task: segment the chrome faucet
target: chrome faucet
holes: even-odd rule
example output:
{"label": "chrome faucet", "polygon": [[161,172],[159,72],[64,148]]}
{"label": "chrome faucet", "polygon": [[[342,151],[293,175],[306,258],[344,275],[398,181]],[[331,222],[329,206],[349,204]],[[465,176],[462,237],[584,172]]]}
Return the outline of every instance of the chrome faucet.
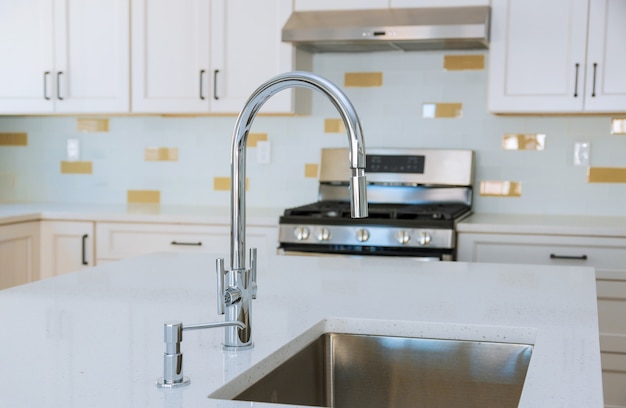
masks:
{"label": "chrome faucet", "polygon": [[[256,249],[250,250],[250,269],[245,268],[245,184],[246,174],[246,147],[248,135],[255,117],[265,102],[275,94],[287,88],[302,87],[319,91],[325,95],[338,110],[347,131],[349,144],[349,162],[352,173],[350,184],[351,196],[351,214],[353,218],[367,217],[366,179],[364,172],[366,161],[365,148],[361,125],[354,107],[347,97],[336,85],[324,78],[308,72],[292,72],[279,75],[261,85],[250,97],[244,106],[236,122],[232,140],[231,155],[231,249],[230,257],[231,269],[225,271],[223,258],[218,259],[216,266],[218,278],[217,291],[217,306],[219,314],[226,314],[226,322],[239,322],[246,326],[244,330],[233,326],[226,327],[224,345],[226,349],[238,349],[252,346],[251,300],[256,297]],[[226,278],[228,287],[224,289]]]}

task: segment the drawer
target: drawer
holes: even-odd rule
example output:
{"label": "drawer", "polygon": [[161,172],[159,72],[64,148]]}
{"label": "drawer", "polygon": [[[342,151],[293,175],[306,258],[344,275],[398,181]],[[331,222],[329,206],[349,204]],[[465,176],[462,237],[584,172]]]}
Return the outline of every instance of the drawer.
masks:
{"label": "drawer", "polygon": [[212,226],[161,224],[104,223],[96,223],[96,251],[98,259],[121,259],[131,256],[141,255],[156,252],[170,251],[183,252],[203,252],[222,253],[226,256],[229,251],[229,244],[230,226]]}
{"label": "drawer", "polygon": [[[459,260],[481,262],[514,263],[552,265],[587,266],[605,270],[607,279],[613,275],[611,271],[626,270],[626,238],[614,238],[570,236],[528,235],[487,234],[459,234]],[[598,277],[602,277],[599,270]]]}

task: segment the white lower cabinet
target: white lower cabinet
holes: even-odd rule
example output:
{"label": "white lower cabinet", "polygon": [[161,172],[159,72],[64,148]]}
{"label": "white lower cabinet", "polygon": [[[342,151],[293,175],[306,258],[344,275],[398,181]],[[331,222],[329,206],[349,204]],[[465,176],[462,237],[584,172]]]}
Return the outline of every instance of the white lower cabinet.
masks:
{"label": "white lower cabinet", "polygon": [[40,279],[61,275],[95,265],[94,248],[94,223],[90,221],[41,221],[41,270]]}
{"label": "white lower cabinet", "polygon": [[0,290],[19,285],[31,282],[39,278],[39,263],[40,241],[39,222],[34,221],[1,226],[0,227]]}
{"label": "white lower cabinet", "polygon": [[[222,254],[228,264],[230,248],[230,225],[207,225],[157,224],[103,222],[96,224],[97,245],[96,250],[98,263],[119,260],[124,258],[158,252],[208,252],[218,254]],[[246,241],[247,248],[257,248],[259,258],[276,251],[277,243],[277,227],[247,226]]]}
{"label": "white lower cabinet", "polygon": [[458,260],[468,262],[487,262],[529,264],[570,265],[595,267],[597,288],[600,340],[603,376],[605,407],[626,407],[626,238],[574,236],[458,233]]}

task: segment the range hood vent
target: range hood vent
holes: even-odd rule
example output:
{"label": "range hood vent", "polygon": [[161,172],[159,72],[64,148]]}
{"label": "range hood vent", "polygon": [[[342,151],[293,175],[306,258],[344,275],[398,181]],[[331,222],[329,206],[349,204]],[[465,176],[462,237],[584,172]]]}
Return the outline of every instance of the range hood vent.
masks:
{"label": "range hood vent", "polygon": [[282,31],[282,41],[295,44],[298,48],[313,52],[364,52],[397,50],[408,51],[450,49],[488,49],[490,13],[490,8],[486,6],[472,7],[416,8],[361,10],[309,11],[293,12]]}

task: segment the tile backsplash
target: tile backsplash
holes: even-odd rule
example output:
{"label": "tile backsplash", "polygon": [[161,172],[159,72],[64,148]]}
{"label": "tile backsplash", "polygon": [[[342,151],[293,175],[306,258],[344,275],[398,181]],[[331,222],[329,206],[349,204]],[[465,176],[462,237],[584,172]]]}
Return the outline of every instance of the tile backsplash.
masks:
{"label": "tile backsplash", "polygon": [[[626,138],[612,135],[617,126],[611,116],[496,116],[487,112],[487,69],[481,69],[482,57],[488,58],[488,52],[431,52],[354,54],[318,54],[314,56],[314,71],[342,87],[359,112],[367,147],[471,148],[476,154],[474,207],[476,212],[553,214],[626,215],[626,182],[588,182],[588,167],[574,165],[574,143],[581,142],[591,143],[590,167],[595,168],[615,168],[617,172],[626,167]],[[7,143],[0,146],[0,202],[44,202],[125,203],[132,199],[157,201],[164,205],[229,205],[227,182],[215,183],[230,177],[230,146],[236,116],[170,117],[168,116],[108,116],[105,121],[64,116],[0,117],[0,135],[27,135],[28,143]],[[271,141],[271,164],[257,164],[254,143],[247,150],[248,205],[279,208],[309,203],[317,198],[317,166],[321,147],[347,147],[347,140],[335,108],[320,94],[314,94],[312,114],[308,116],[259,116],[250,131],[263,136],[256,139]],[[58,164],[67,160],[66,139],[78,139],[80,144],[79,161],[93,164],[92,173],[63,172]],[[548,140],[543,149],[503,149],[503,135],[542,134]],[[480,194],[479,185],[495,181],[512,180],[524,187],[523,194]],[[462,115],[453,118],[423,117],[423,105],[431,103],[462,108]],[[346,73],[351,82],[357,80],[357,85],[345,86]]]}

